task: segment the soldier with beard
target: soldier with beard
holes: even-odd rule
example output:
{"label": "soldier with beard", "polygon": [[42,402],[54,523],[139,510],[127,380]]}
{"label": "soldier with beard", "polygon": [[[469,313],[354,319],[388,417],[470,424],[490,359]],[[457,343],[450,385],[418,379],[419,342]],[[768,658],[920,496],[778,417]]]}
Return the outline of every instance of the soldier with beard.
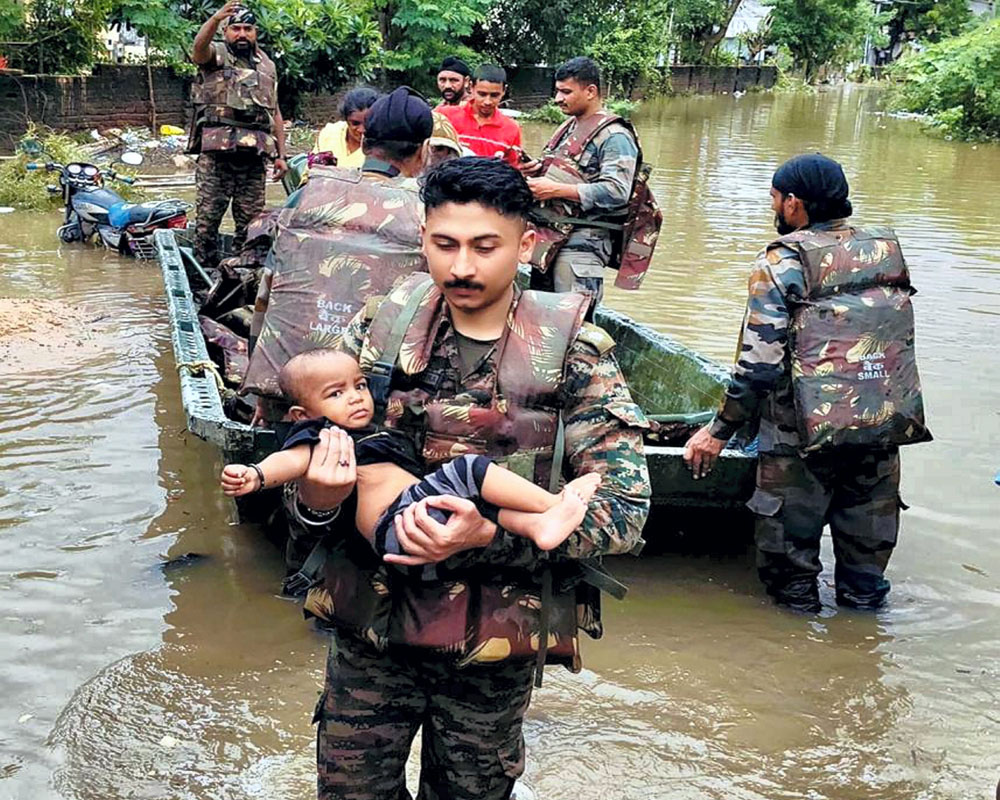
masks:
{"label": "soldier with beard", "polygon": [[443,107],[460,105],[468,96],[471,72],[467,64],[456,56],[448,56],[442,62],[437,75],[437,84],[441,98],[441,103],[434,109],[438,111]]}
{"label": "soldier with beard", "polygon": [[[218,228],[231,200],[235,231],[234,249],[238,252],[245,238],[248,224],[263,209],[265,200],[265,159],[274,159],[274,176],[278,180],[286,170],[283,120],[277,103],[277,77],[274,63],[257,46],[256,16],[234,0],[229,1],[201,27],[194,41],[192,59],[199,68],[199,75],[192,88],[193,115],[188,152],[198,154],[195,256],[204,267],[215,268],[218,262]],[[213,43],[213,37],[224,22],[223,43]]]}
{"label": "soldier with beard", "polygon": [[820,538],[824,526],[829,523],[834,544],[836,599],[839,605],[864,609],[879,608],[891,588],[884,572],[897,540],[899,520],[900,445],[929,440],[916,365],[909,274],[894,231],[886,227],[855,227],[846,222],[852,211],[846,178],[840,164],[817,153],[793,158],[775,171],[770,192],[779,237],[760,252],[750,278],[748,303],[732,379],[715,420],[690,438],[684,456],[697,479],[708,473],[727,442],[743,425],[760,423],[757,489],[747,506],[756,514],[757,565],[761,581],[777,603],[800,612],[819,613]]}

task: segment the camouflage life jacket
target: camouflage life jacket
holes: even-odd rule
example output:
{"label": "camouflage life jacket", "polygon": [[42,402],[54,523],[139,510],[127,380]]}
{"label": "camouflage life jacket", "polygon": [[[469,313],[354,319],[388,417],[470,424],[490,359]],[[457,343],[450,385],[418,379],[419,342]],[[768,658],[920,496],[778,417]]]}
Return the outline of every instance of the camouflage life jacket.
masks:
{"label": "camouflage life jacket", "polygon": [[277,74],[273,61],[258,49],[253,57],[254,68],[245,67],[246,62],[236,58],[225,45],[216,43],[214,47],[215,68],[201,67],[192,89],[193,117],[188,148],[189,153],[228,151],[250,149],[272,158],[278,154],[274,134],[274,116],[277,110]]}
{"label": "camouflage life jacket", "polygon": [[427,270],[419,236],[424,211],[414,180],[403,178],[383,178],[353,170],[316,166],[295,208],[284,208],[279,216],[275,238],[269,258],[270,272],[267,298],[259,298],[252,333],[255,341],[243,390],[274,397],[280,396],[277,380],[278,371],[291,357],[307,350],[335,345],[344,329],[370,296],[385,294],[412,272]]}
{"label": "camouflage life jacket", "polygon": [[[368,374],[392,345],[394,323],[404,315],[412,318],[400,342],[385,406],[387,424],[413,432],[422,443],[428,470],[464,453],[486,454],[501,464],[550,488],[554,461],[561,462],[560,393],[568,350],[580,329],[588,303],[584,295],[523,291],[512,308],[506,331],[498,343],[490,386],[467,387],[455,396],[439,396],[436,384],[443,366],[433,351],[437,332],[446,312],[443,295],[425,275],[413,275],[386,298],[374,314],[362,349],[361,365]],[[597,637],[602,632],[594,586],[577,581],[582,567],[577,563],[534,571],[463,563],[463,553],[445,561],[442,580],[430,584],[411,580],[392,568],[333,553],[327,560],[322,609],[335,623],[352,628],[377,643],[401,643],[456,655],[461,663],[489,663],[511,658],[534,658],[579,669],[578,627]]]}
{"label": "camouflage life jacket", "polygon": [[922,395],[916,362],[910,276],[895,233],[887,227],[800,230],[775,240],[769,247],[789,246],[799,253],[803,268],[805,297],[788,297],[793,312],[789,332],[792,383],[803,454],[843,446],[883,447],[921,442],[931,438],[925,423]]}
{"label": "camouflage life jacket", "polygon": [[638,149],[637,168],[626,209],[620,217],[609,219],[583,217],[580,204],[563,201],[550,201],[540,214],[546,222],[537,226],[537,243],[530,263],[541,272],[547,272],[576,224],[609,229],[613,244],[610,266],[618,271],[615,286],[629,290],[638,289],[649,267],[662,224],[662,213],[649,186],[651,166],[643,162],[641,145],[637,133],[630,122],[616,115],[602,111],[577,124],[572,133],[566,135],[567,130],[576,120],[570,119],[558,128],[545,147],[542,174],[558,182],[573,184],[587,182],[579,166],[585,148],[610,125],[618,123],[633,135]]}

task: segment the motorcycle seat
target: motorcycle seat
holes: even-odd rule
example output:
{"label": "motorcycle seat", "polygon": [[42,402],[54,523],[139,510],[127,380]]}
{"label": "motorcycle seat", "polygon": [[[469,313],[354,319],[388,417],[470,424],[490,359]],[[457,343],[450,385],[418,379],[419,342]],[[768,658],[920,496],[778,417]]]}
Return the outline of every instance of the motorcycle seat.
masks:
{"label": "motorcycle seat", "polygon": [[153,201],[142,203],[120,203],[111,207],[108,212],[109,223],[116,228],[123,228],[129,225],[138,223],[153,222],[175,216],[183,210],[179,205],[170,201]]}

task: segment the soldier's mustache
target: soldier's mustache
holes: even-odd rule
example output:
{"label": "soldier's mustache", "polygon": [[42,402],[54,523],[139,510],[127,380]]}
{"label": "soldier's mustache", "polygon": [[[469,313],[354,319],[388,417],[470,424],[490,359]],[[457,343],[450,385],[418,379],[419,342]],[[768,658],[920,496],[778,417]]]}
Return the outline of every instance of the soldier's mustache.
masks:
{"label": "soldier's mustache", "polygon": [[446,281],[444,284],[444,289],[456,289],[479,290],[485,289],[484,285],[468,279],[455,279],[450,281]]}

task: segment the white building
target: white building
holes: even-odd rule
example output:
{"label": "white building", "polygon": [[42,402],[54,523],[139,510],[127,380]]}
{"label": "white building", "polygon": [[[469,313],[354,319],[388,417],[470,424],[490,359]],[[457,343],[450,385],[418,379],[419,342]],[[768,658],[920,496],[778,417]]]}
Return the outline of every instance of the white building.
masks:
{"label": "white building", "polygon": [[132,63],[145,61],[146,55],[146,45],[144,37],[140,36],[136,30],[128,26],[124,26],[105,29],[102,35],[103,44],[107,47],[111,63]]}
{"label": "white building", "polygon": [[[749,55],[741,37],[757,32],[768,16],[771,9],[759,0],[743,0],[730,22],[724,39],[720,46],[724,51],[735,53],[741,63]],[[762,61],[765,55],[762,51],[758,56],[758,61]]]}

